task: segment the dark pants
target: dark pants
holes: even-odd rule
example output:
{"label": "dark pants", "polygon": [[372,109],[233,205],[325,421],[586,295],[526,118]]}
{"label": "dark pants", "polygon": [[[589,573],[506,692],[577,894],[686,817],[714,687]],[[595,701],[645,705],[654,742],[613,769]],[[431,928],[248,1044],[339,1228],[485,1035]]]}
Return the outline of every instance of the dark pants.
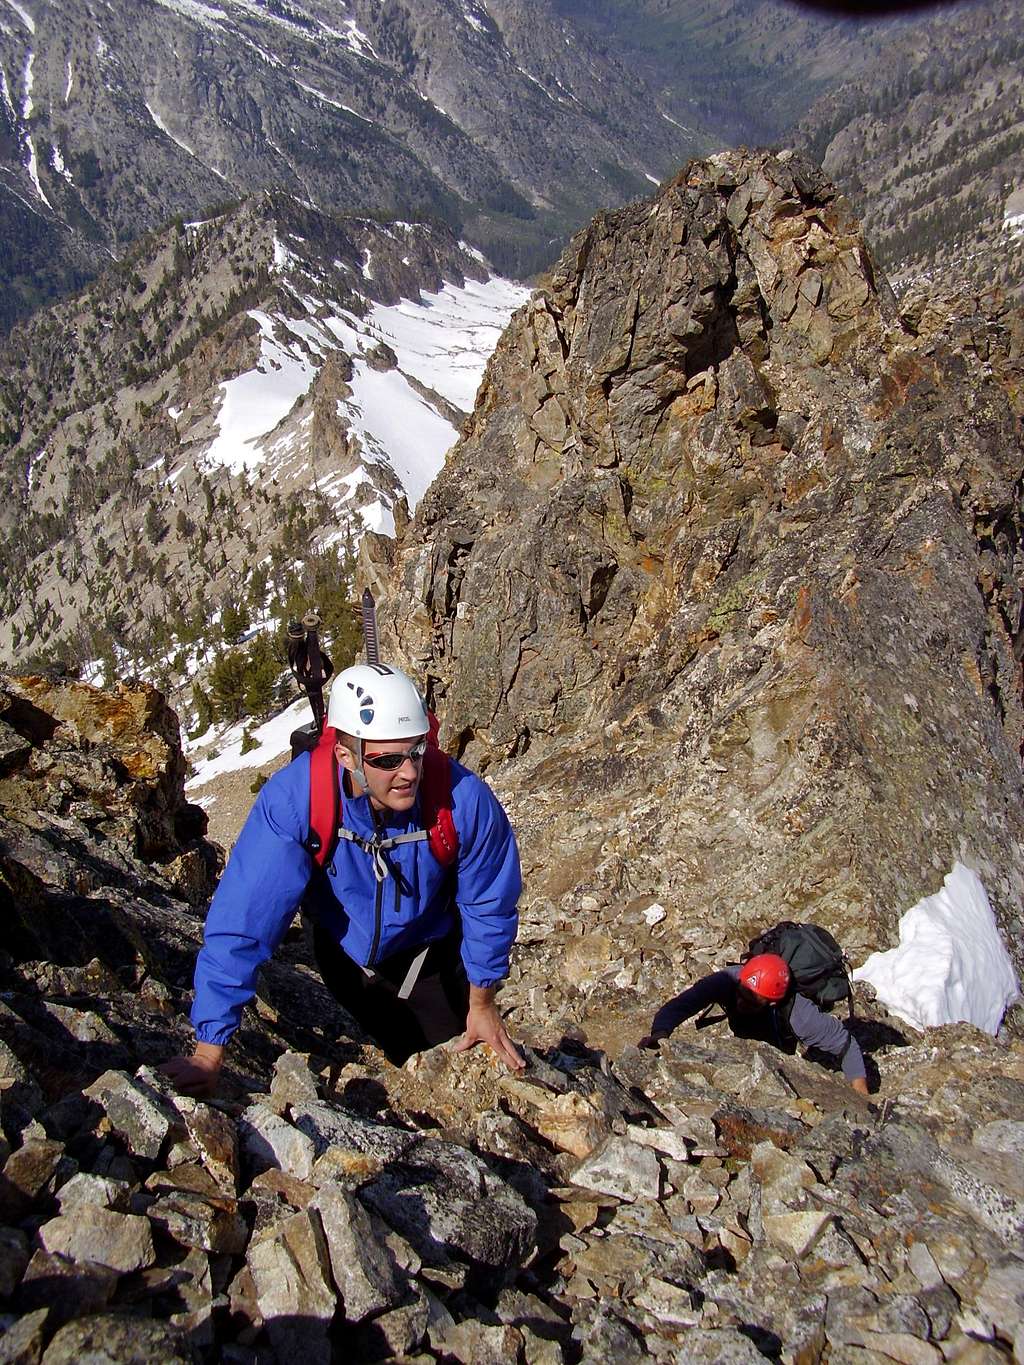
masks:
{"label": "dark pants", "polygon": [[414,987],[405,1001],[397,996],[411,965],[421,949],[405,950],[375,965],[372,978],[342,950],[327,932],[317,925],[313,937],[317,965],[327,988],[396,1066],[402,1064],[412,1055],[464,1033],[469,999],[469,985],[461,959],[461,933],[459,929],[431,945]]}

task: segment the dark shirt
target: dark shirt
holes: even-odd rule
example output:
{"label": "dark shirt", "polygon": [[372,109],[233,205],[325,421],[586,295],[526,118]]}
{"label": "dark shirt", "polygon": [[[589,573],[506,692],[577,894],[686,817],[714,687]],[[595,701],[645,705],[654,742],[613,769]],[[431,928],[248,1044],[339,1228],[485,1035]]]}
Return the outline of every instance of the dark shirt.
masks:
{"label": "dark shirt", "polygon": [[[807,997],[797,993],[787,1003],[788,1017],[785,1021],[789,1029],[801,1045],[830,1053],[840,1058],[844,1075],[849,1080],[866,1077],[862,1052],[856,1040],[839,1020],[821,1010]],[[706,976],[663,1006],[653,1020],[651,1033],[665,1036],[672,1033],[678,1025],[712,1005],[719,1005],[731,1017],[740,1015],[737,1006],[741,967],[732,966]],[[782,1012],[777,1006],[766,1006],[764,1010],[778,1017]]]}

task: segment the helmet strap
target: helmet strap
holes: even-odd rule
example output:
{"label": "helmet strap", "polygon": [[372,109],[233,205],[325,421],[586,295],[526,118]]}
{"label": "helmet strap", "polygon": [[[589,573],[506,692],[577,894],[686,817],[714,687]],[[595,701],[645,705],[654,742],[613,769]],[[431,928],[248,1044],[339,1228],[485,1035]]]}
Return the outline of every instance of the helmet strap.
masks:
{"label": "helmet strap", "polygon": [[363,765],[364,744],[361,738],[357,738],[356,742],[358,746],[356,757],[356,764],[352,771],[352,775],[359,784],[365,794],[369,794],[369,786],[366,777]]}

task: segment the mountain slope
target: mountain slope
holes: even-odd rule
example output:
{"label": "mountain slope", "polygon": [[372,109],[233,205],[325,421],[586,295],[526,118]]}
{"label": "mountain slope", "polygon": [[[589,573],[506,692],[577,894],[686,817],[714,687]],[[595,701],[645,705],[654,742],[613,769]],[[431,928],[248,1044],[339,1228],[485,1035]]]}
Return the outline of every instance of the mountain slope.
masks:
{"label": "mountain slope", "polygon": [[[996,192],[991,170],[1015,188],[1020,101],[1014,5],[1002,0],[861,23],[766,0],[638,0],[530,0],[345,0],[344,4],[315,0],[111,0],[100,9],[85,0],[8,0],[0,11],[0,220],[11,224],[0,280],[7,285],[0,324],[68,288],[174,215],[198,216],[226,198],[278,187],[321,209],[441,221],[478,247],[505,273],[521,278],[551,261],[567,235],[597,210],[635,198],[687,160],[722,145],[790,142],[801,119],[800,141],[814,145],[844,189],[856,194],[889,260],[888,240],[904,229],[916,234],[920,259],[941,257],[943,230],[978,232],[991,243]],[[898,109],[923,82],[939,96],[934,111]],[[908,142],[932,164],[902,190]],[[963,187],[965,176],[986,181],[947,207],[950,188]],[[954,137],[926,132],[935,115],[953,122]],[[914,218],[933,219],[930,235],[904,222],[907,198]],[[996,63],[972,85],[986,43]],[[999,78],[1004,82],[1003,110],[989,108]]]}
{"label": "mountain slope", "polygon": [[348,545],[367,527],[392,530],[394,513],[417,500],[438,470],[472,399],[486,358],[524,290],[494,277],[445,230],[327,217],[282,195],[259,197],[210,222],[178,225],[141,243],[117,271],[16,330],[0,359],[4,652],[9,658],[45,655],[60,641],[69,659],[116,658],[179,682],[215,634],[218,607],[229,599],[259,620],[272,588],[279,596],[290,565],[309,563],[319,549]]}
{"label": "mountain slope", "polygon": [[1024,246],[1005,225],[1010,198],[1024,186],[1024,44],[1019,7],[1008,0],[936,13],[926,42],[912,29],[893,36],[881,68],[863,73],[822,97],[800,122],[799,139],[846,190],[864,219],[866,233],[895,281],[951,275],[983,287],[998,284],[1018,292],[1024,289]]}
{"label": "mountain slope", "polygon": [[853,21],[770,0],[556,0],[556,9],[639,72],[675,117],[711,127],[721,144],[777,142],[819,96],[867,68],[879,70],[892,34],[904,27],[905,19]]}
{"label": "mountain slope", "polygon": [[[482,248],[506,271],[520,276],[551,256],[551,243],[601,205],[640,192],[705,141],[662,117],[650,92],[610,56],[598,59],[584,36],[561,22],[545,3],[524,13],[449,0],[257,3],[253,0],[157,0],[144,6],[121,0],[97,7],[84,0],[27,0],[0,13],[0,195],[35,203],[47,224],[62,226],[73,255],[121,254],[127,242],[180,213],[189,215],[226,197],[279,187],[326,211],[373,211],[392,218],[438,218]],[[32,260],[21,260],[14,242],[8,278],[33,277]]]}

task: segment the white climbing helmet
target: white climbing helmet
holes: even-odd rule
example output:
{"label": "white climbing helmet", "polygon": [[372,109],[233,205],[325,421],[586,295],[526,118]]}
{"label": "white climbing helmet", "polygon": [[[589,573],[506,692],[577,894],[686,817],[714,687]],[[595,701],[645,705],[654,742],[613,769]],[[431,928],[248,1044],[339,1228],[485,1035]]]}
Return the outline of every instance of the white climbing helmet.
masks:
{"label": "white climbing helmet", "polygon": [[334,681],[330,694],[327,721],[328,725],[361,740],[392,740],[416,737],[428,734],[429,720],[425,701],[410,677],[399,669],[383,664],[358,664],[343,670]]}

